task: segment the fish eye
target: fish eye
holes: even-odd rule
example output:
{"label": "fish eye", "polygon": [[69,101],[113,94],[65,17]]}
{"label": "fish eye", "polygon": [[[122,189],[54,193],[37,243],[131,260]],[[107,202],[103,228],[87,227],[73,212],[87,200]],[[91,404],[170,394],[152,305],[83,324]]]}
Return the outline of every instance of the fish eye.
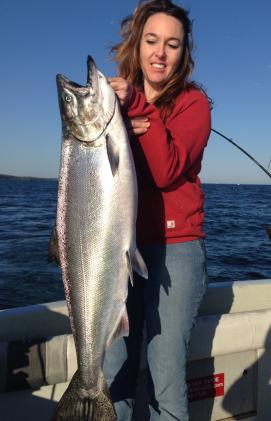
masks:
{"label": "fish eye", "polygon": [[69,101],[70,103],[72,99],[71,95],[65,95],[64,100],[65,98],[65,101],[69,103]]}

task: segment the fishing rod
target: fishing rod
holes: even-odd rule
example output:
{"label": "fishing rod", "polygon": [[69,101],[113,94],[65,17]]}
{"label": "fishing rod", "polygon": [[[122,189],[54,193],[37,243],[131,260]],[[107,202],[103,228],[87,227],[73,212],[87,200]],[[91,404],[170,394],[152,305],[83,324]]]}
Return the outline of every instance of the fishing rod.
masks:
{"label": "fishing rod", "polygon": [[250,154],[237,144],[231,139],[226,136],[220,132],[212,128],[211,130],[215,133],[217,134],[228,141],[240,150],[247,156],[257,165],[271,178],[271,173],[264,167],[253,157]]}
{"label": "fishing rod", "polygon": [[[234,141],[215,129],[211,129],[212,131],[228,141],[240,150],[246,155],[257,165],[271,178],[271,175],[269,171],[265,168],[253,157],[241,147],[234,142]],[[270,224],[265,227],[267,235],[271,241],[271,226]],[[271,158],[268,166],[268,170],[271,162]]]}

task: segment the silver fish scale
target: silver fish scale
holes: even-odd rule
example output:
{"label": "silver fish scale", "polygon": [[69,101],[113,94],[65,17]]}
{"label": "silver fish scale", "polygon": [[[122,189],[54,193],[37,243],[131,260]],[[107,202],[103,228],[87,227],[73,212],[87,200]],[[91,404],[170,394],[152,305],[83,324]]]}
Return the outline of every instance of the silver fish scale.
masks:
{"label": "silver fish scale", "polygon": [[119,147],[119,167],[117,173],[113,176],[109,162],[104,138],[99,140],[100,147],[87,146],[76,140],[64,140],[62,147],[62,161],[59,187],[58,228],[60,244],[60,254],[62,262],[63,280],[77,349],[78,367],[83,386],[87,390],[97,385],[100,374],[106,344],[114,329],[124,309],[127,292],[128,273],[126,258],[126,251],[135,249],[135,231],[136,189],[134,169],[130,162],[131,156],[126,134],[116,125],[116,129],[125,140]]}

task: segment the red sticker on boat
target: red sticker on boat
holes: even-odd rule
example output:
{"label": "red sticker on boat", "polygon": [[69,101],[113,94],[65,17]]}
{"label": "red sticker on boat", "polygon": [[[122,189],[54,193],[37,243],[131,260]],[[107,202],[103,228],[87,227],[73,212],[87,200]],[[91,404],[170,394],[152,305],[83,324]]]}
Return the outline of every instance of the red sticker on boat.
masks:
{"label": "red sticker on boat", "polygon": [[191,379],[187,381],[188,391],[188,397],[189,401],[204,400],[202,399],[212,398],[218,396],[224,396],[224,373],[220,373],[209,376],[199,378]]}

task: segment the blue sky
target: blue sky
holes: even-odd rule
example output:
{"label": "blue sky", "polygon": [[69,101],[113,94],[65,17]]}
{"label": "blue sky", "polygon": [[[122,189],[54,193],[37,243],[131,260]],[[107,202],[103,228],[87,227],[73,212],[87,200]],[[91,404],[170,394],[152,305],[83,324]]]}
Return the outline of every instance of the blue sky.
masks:
{"label": "blue sky", "polygon": [[[45,1],[29,0],[1,0],[0,13],[0,50],[1,54],[0,105],[0,173],[48,177],[57,177],[59,164],[61,131],[55,80],[56,73],[62,73],[81,84],[86,82],[86,59],[88,54],[92,55],[101,71],[107,76],[113,76],[116,72],[115,64],[109,59],[109,46],[119,40],[119,25],[122,18],[132,12],[138,2],[131,0],[97,1],[91,0],[49,0]],[[252,0],[185,0],[177,3],[189,8],[194,30],[194,57],[196,64],[194,79],[201,82],[214,102],[212,117],[212,126],[232,138],[267,168],[271,157],[271,50],[270,46],[271,34],[270,18],[271,14],[271,2],[267,0],[256,2]],[[211,135],[204,157],[201,178],[203,182],[228,183],[249,183],[270,184],[270,179],[258,167],[237,149],[216,135]]]}

